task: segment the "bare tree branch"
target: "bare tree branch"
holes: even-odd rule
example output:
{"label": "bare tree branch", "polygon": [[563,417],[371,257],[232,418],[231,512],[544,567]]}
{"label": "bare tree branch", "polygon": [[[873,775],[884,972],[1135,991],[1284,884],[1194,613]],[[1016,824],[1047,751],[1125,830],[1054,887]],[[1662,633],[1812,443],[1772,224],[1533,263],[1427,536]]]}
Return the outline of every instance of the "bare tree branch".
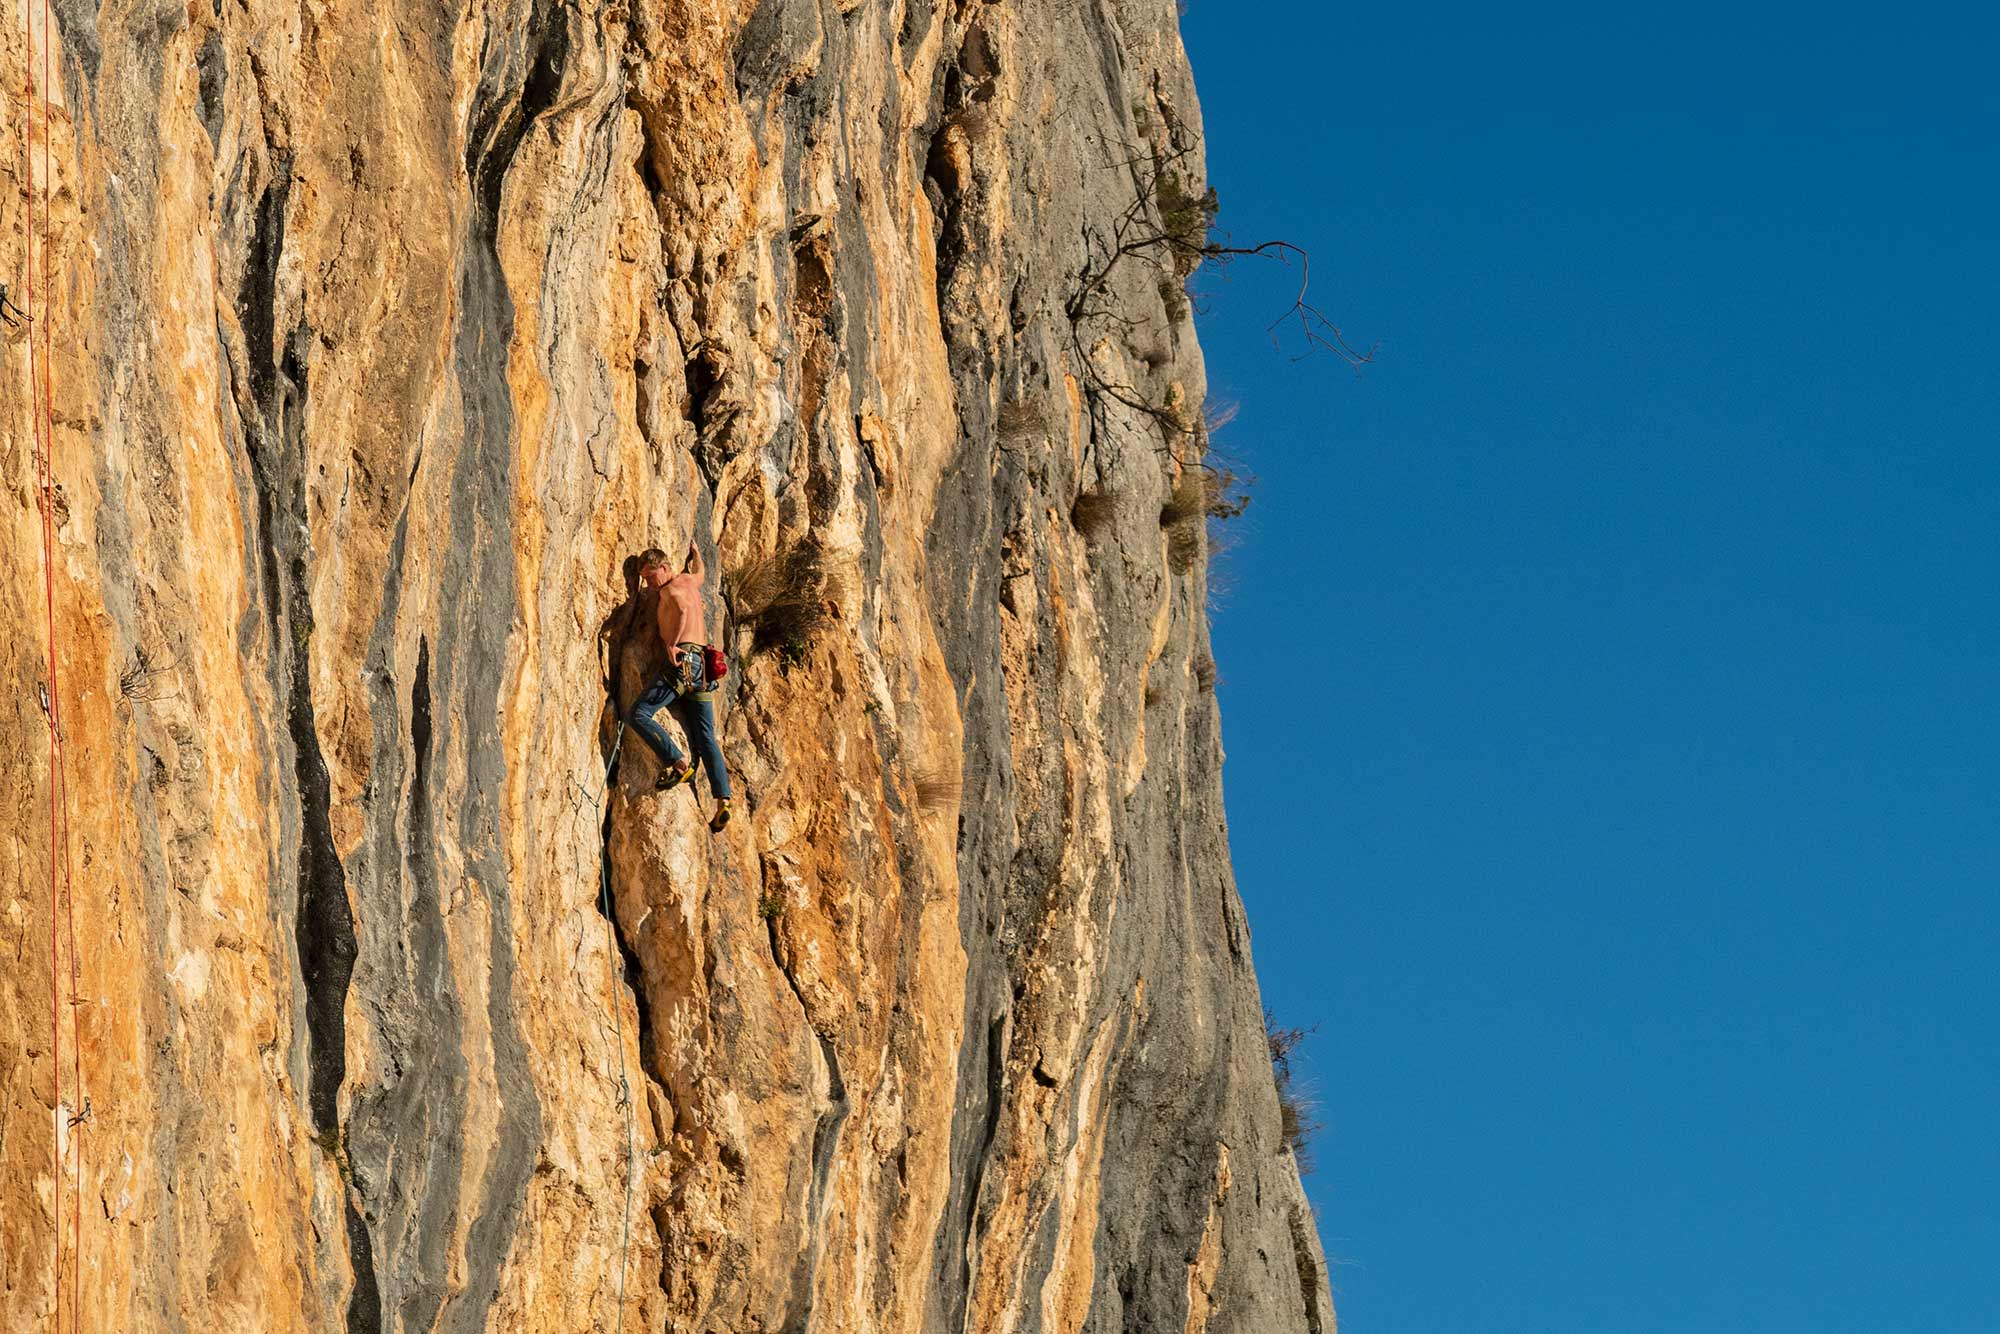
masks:
{"label": "bare tree branch", "polygon": [[1106,163],[1107,169],[1128,172],[1133,184],[1133,199],[1111,222],[1108,236],[1085,229],[1086,264],[1065,306],[1071,325],[1073,347],[1090,388],[1102,397],[1147,416],[1160,431],[1167,448],[1179,458],[1178,444],[1202,432],[1173,408],[1153,402],[1135,386],[1110,381],[1085,348],[1092,335],[1112,331],[1129,334],[1142,323],[1115,310],[1109,286],[1127,260],[1154,270],[1171,319],[1188,314],[1187,279],[1204,263],[1223,265],[1239,257],[1275,258],[1288,268],[1297,263],[1301,279],[1292,305],[1266,327],[1274,345],[1282,350],[1281,330],[1295,329],[1303,347],[1294,362],[1324,350],[1356,370],[1374,359],[1375,347],[1362,351],[1347,340],[1342,330],[1309,300],[1311,259],[1302,246],[1279,238],[1247,246],[1235,246],[1213,232],[1218,200],[1212,187],[1197,195],[1188,192],[1183,164],[1197,148],[1191,137],[1174,127],[1167,148],[1135,149]]}

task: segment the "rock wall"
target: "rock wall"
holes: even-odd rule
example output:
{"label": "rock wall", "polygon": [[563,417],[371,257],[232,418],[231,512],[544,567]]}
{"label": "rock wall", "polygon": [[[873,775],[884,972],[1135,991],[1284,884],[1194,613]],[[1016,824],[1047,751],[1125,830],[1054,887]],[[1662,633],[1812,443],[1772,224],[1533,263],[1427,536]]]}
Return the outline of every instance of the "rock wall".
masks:
{"label": "rock wall", "polygon": [[[1325,1265],[1279,1122],[1243,914],[1229,873],[1199,517],[1162,524],[1200,463],[1201,365],[1172,263],[1109,262],[1163,159],[1199,191],[1199,117],[1171,0],[478,0],[457,11],[425,0],[132,0],[27,0],[0,32],[0,265],[35,322],[5,345],[7,717],[0,1058],[0,1327],[97,1330],[1332,1331]],[[734,663],[718,705],[739,795],[732,826],[709,833],[706,791],[653,794],[654,759],[615,726],[661,657],[630,558],[694,542],[707,556],[712,611]],[[51,766],[44,573],[51,582],[63,766]],[[37,379],[47,382],[53,487],[38,487]]]}

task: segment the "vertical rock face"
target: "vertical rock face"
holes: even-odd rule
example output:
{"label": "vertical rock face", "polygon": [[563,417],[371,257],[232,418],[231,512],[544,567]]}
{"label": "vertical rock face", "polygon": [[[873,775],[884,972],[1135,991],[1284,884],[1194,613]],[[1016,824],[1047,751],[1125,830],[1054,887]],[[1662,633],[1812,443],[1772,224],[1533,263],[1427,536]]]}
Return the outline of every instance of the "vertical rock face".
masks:
{"label": "vertical rock face", "polygon": [[[0,1022],[0,1327],[112,1330],[1332,1331],[1325,1269],[1276,1106],[1243,915],[1229,871],[1198,516],[1162,526],[1199,472],[1201,368],[1172,253],[1113,255],[1199,186],[1199,116],[1170,0],[554,0],[56,3],[0,39],[0,81],[31,92],[0,130],[0,279],[33,307],[0,386],[8,465],[6,826]],[[739,795],[726,832],[706,830],[707,792],[652,794],[656,763],[616,723],[662,660],[629,558],[693,543],[706,553],[715,635],[734,660],[717,705]],[[44,574],[53,593],[62,787],[49,763]],[[39,488],[34,374],[50,385],[53,487]]]}

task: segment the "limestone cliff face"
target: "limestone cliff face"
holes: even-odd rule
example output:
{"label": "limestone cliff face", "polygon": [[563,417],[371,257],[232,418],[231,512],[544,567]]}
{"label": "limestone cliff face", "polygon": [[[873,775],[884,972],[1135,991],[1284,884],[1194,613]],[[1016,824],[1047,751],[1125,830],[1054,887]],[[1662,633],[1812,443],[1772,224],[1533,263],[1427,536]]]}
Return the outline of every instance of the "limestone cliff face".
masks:
{"label": "limestone cliff face", "polygon": [[[50,1329],[60,1280],[63,1326],[89,1330],[1332,1331],[1325,1266],[1279,1123],[1243,914],[1229,871],[1199,532],[1160,518],[1199,450],[1200,358],[1175,283],[1106,255],[1161,153],[1199,187],[1199,116],[1170,0],[392,0],[55,1],[46,35],[33,0],[0,39],[0,83],[17,92],[0,138],[0,276],[17,304],[35,274],[34,334],[13,333],[0,395],[7,469],[4,969],[0,977],[0,1328]],[[654,758],[629,741],[607,786],[617,718],[660,662],[628,558],[693,542],[707,554],[712,612],[735,663],[718,706],[739,792],[734,824],[710,835],[703,792],[653,795]],[[52,564],[67,836],[51,845],[42,520],[29,347],[46,332],[53,421]]]}

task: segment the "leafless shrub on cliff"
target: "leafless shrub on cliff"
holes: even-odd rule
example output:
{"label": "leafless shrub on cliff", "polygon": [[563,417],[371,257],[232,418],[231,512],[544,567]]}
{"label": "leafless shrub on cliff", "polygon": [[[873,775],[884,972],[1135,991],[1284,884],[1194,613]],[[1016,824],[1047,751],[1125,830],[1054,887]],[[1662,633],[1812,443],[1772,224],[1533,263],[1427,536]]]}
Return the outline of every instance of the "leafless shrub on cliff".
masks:
{"label": "leafless shrub on cliff", "polygon": [[835,621],[833,606],[839,591],[839,572],[818,542],[809,539],[783,551],[751,559],[725,576],[725,592],[736,620],[752,630],[752,653],[775,652],[785,667],[801,664],[815,639]]}
{"label": "leafless shrub on cliff", "polygon": [[1101,490],[1081,492],[1073,503],[1070,516],[1072,525],[1087,537],[1095,536],[1111,527],[1116,519],[1116,500],[1110,493]]}
{"label": "leafless shrub on cliff", "polygon": [[1302,1174],[1312,1170],[1309,1152],[1309,1140],[1324,1127],[1316,1118],[1314,1105],[1295,1079],[1291,1059],[1296,1049],[1315,1029],[1281,1026],[1267,1008],[1264,1015],[1265,1031],[1279,1106],[1281,1135],[1284,1145],[1292,1151]]}
{"label": "leafless shrub on cliff", "polygon": [[128,701],[149,701],[163,697],[161,678],[175,667],[174,661],[161,662],[142,644],[135,648],[130,662],[120,675],[119,688],[121,699]]}
{"label": "leafless shrub on cliff", "polygon": [[1240,516],[1248,504],[1247,483],[1230,468],[1197,464],[1182,472],[1160,513],[1160,524],[1168,533],[1169,564],[1176,573],[1186,573],[1200,556],[1206,520],[1226,520]]}
{"label": "leafless shrub on cliff", "polygon": [[1251,479],[1226,466],[1218,464],[1204,465],[1207,499],[1203,516],[1210,520],[1227,520],[1239,517],[1248,506]]}
{"label": "leafless shrub on cliff", "polygon": [[919,809],[933,813],[947,809],[959,800],[962,790],[962,781],[956,772],[943,766],[918,771],[913,777],[912,785]]}
{"label": "leafless shrub on cliff", "polygon": [[1132,199],[1104,233],[1092,233],[1085,265],[1066,302],[1075,359],[1090,391],[1149,417],[1168,451],[1178,457],[1197,430],[1182,411],[1135,385],[1115,380],[1088,350],[1104,332],[1133,333],[1144,322],[1130,316],[1112,285],[1114,276],[1133,264],[1150,269],[1169,327],[1180,325],[1193,313],[1185,291],[1188,280],[1202,264],[1220,265],[1245,256],[1271,258],[1299,270],[1300,282],[1292,304],[1266,328],[1276,347],[1285,331],[1292,331],[1302,347],[1295,360],[1324,350],[1357,369],[1373,359],[1375,349],[1359,350],[1310,300],[1310,256],[1304,248],[1281,238],[1239,247],[1214,228],[1220,201],[1212,186],[1196,190],[1192,182],[1198,140],[1184,126],[1168,125],[1156,141],[1150,116],[1135,108],[1137,128],[1152,142],[1144,149],[1128,144],[1107,169],[1128,176]]}
{"label": "leafless shrub on cliff", "polygon": [[1208,488],[1206,478],[1196,470],[1188,470],[1178,479],[1160,511],[1160,523],[1163,528],[1170,528],[1191,522],[1205,512],[1208,499]]}

